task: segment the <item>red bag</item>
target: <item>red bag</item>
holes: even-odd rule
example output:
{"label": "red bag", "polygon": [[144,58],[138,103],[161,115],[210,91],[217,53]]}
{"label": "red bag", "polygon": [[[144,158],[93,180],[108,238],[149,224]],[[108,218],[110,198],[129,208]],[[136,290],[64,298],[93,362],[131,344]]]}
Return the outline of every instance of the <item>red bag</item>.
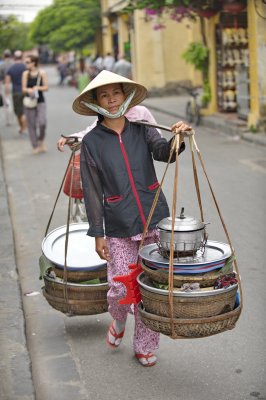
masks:
{"label": "red bag", "polygon": [[[81,181],[80,170],[80,154],[75,154],[74,157],[74,166],[73,164],[73,160],[71,160],[71,162],[69,166],[67,171],[63,190],[66,195],[72,198],[81,199],[83,198],[83,193]],[[72,170],[72,168],[74,168],[73,177],[72,188],[71,188]],[[71,194],[69,190],[72,189]]]}

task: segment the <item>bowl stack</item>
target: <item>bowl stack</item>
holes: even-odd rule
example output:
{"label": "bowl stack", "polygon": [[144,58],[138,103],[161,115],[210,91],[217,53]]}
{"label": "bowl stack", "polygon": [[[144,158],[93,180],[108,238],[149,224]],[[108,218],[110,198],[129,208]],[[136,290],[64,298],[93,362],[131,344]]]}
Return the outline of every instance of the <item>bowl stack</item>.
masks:
{"label": "bowl stack", "polygon": [[59,227],[48,234],[43,241],[42,246],[43,255],[40,259],[41,274],[44,280],[43,295],[52,307],[64,313],[76,315],[91,315],[106,312],[108,308],[107,299],[107,292],[109,288],[107,281],[107,269],[106,262],[100,259],[94,249],[94,239],[86,235],[88,228],[88,223],[78,223],[69,225],[67,260],[66,267],[64,265],[66,230],[66,226]]}
{"label": "bowl stack", "polygon": [[145,325],[151,329],[172,337],[194,338],[213,335],[233,328],[240,314],[237,280],[233,278],[231,282],[217,287],[217,283],[229,276],[234,277],[230,247],[226,244],[207,240],[204,250],[199,249],[192,257],[178,257],[174,259],[173,272],[173,291],[169,293],[168,287],[169,283],[169,260],[161,250],[160,244],[153,244],[145,246],[139,251],[142,262],[143,273],[139,275],[138,281],[143,302],[139,306],[140,316]]}

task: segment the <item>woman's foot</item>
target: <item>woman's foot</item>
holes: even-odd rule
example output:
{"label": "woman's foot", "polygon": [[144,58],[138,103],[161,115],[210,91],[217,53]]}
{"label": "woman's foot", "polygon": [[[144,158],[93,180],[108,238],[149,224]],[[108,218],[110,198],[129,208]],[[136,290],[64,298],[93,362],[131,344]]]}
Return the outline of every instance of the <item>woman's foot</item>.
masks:
{"label": "woman's foot", "polygon": [[39,147],[35,147],[34,149],[33,147],[32,154],[39,154],[40,152],[40,148]]}
{"label": "woman's foot", "polygon": [[139,362],[143,367],[150,367],[155,365],[157,361],[157,358],[153,353],[149,352],[147,353],[135,353],[135,356]]}
{"label": "woman's foot", "polygon": [[109,328],[106,339],[108,345],[112,348],[117,348],[121,343],[123,336],[124,336],[125,328],[126,321],[121,321],[113,320]]}
{"label": "woman's foot", "polygon": [[47,152],[47,147],[44,142],[45,141],[40,141],[38,142],[39,152]]}

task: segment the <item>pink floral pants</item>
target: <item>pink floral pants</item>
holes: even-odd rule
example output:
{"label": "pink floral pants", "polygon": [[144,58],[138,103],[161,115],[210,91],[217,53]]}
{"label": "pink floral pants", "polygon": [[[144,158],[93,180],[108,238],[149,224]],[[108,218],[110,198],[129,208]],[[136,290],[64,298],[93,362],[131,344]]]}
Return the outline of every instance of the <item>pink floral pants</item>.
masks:
{"label": "pink floral pants", "polygon": [[[133,341],[133,348],[135,353],[142,353],[151,352],[158,348],[159,344],[159,333],[153,331],[147,328],[142,322],[137,309],[137,305],[121,305],[117,302],[126,295],[126,291],[125,287],[122,283],[113,281],[113,278],[118,275],[126,275],[130,272],[128,265],[137,261],[141,235],[129,238],[106,238],[111,260],[108,264],[108,282],[110,288],[107,295],[107,298],[109,306],[108,310],[114,320],[122,321],[126,319],[128,313],[132,313],[132,308],[134,308],[135,327]],[[157,230],[148,232],[144,244],[154,243],[157,237]]]}

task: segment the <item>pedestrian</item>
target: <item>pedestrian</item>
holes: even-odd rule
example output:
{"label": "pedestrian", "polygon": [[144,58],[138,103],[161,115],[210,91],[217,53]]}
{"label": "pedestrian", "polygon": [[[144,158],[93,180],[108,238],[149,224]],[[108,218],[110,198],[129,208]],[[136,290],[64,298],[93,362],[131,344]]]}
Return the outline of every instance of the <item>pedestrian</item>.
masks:
{"label": "pedestrian", "polygon": [[78,69],[77,67],[76,76],[76,82],[77,88],[79,93],[81,93],[86,86],[87,86],[90,81],[90,77],[88,72],[86,68],[85,60],[82,56],[79,60]]}
{"label": "pedestrian", "polygon": [[109,51],[104,58],[103,61],[103,69],[110,71],[113,71],[113,68],[115,63],[115,59]]}
{"label": "pedestrian", "polygon": [[26,106],[24,107],[30,139],[33,149],[33,154],[36,154],[48,151],[44,142],[46,134],[46,105],[44,96],[44,92],[48,90],[48,84],[46,72],[39,69],[38,63],[39,61],[38,56],[34,55],[28,55],[25,61],[27,68],[27,70],[23,72],[22,79],[22,89],[24,94],[28,97],[37,98],[36,106],[32,108]]}
{"label": "pedestrian", "polygon": [[97,54],[93,63],[94,71],[93,77],[96,77],[103,69],[103,58],[101,54]]}
{"label": "pedestrian", "polygon": [[7,71],[5,78],[5,94],[7,98],[10,96],[11,90],[11,84],[12,86],[12,94],[13,106],[14,112],[17,118],[19,126],[19,133],[22,134],[26,133],[27,126],[26,123],[26,119],[23,108],[23,103],[22,80],[22,75],[26,68],[26,67],[22,60],[24,54],[19,50],[14,51],[14,62]]}
{"label": "pedestrian", "polygon": [[11,104],[10,97],[6,96],[4,88],[5,86],[5,80],[8,69],[13,65],[13,60],[11,51],[9,49],[5,49],[7,50],[4,50],[3,55],[4,60],[3,61],[0,65],[0,96],[2,96],[6,122],[6,126],[10,125],[10,112]]}
{"label": "pedestrian", "polygon": [[[139,104],[148,95],[145,87],[119,75],[103,70],[75,100],[73,104],[74,111],[83,115],[98,115],[98,124],[83,138],[81,146],[81,173],[85,204],[89,225],[88,235],[95,238],[96,251],[101,258],[107,261],[109,291],[107,295],[108,309],[113,319],[107,333],[106,340],[109,346],[114,349],[120,345],[124,334],[128,312],[132,314],[132,305],[122,305],[118,303],[125,295],[125,289],[123,284],[112,280],[116,275],[127,275],[130,271],[127,265],[137,262],[139,246],[149,212],[153,202],[158,184],[152,157],[157,160],[167,162],[169,157],[172,142],[162,138],[156,129],[130,122],[124,115],[127,109]],[[134,306],[135,327],[133,345],[135,356],[141,365],[146,367],[155,365],[157,358],[153,353],[159,344],[159,333],[150,330],[142,323],[136,304]],[[169,216],[169,209],[164,195],[161,191],[144,244],[154,243],[158,237],[156,226],[161,219]],[[192,129],[181,121],[172,126],[173,133]],[[181,139],[180,152],[184,149],[184,143]],[[173,155],[171,162],[175,159]]]}
{"label": "pedestrian", "polygon": [[[156,121],[154,117],[150,111],[144,106],[140,105],[137,105],[130,108],[130,109],[126,111],[125,116],[128,120],[133,122],[138,120],[147,121],[156,124]],[[74,137],[73,136],[77,137],[81,139],[97,125],[98,118],[92,124],[88,126],[83,130],[70,135],[70,136]],[[57,141],[57,147],[59,151],[64,151],[64,147],[67,142],[67,138],[63,137],[59,137],[61,138]],[[160,130],[158,128],[159,133],[161,134]]]}
{"label": "pedestrian", "polygon": [[68,65],[66,60],[63,56],[62,60],[60,60],[58,64],[57,69],[59,73],[59,80],[58,84],[59,86],[63,86],[66,78],[68,74]]}
{"label": "pedestrian", "polygon": [[133,78],[132,77],[132,63],[126,60],[124,54],[120,55],[118,60],[115,64],[113,70],[114,73],[121,75],[129,79]]}

